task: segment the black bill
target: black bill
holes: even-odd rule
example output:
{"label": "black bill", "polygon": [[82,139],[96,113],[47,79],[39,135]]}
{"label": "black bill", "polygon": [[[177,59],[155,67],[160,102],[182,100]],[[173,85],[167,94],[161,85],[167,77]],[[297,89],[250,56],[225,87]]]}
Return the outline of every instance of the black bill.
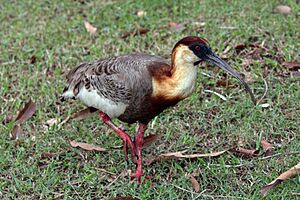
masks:
{"label": "black bill", "polygon": [[234,69],[228,64],[218,56],[212,52],[209,52],[206,56],[205,60],[211,64],[215,65],[219,67],[227,72],[239,80],[244,86],[247,92],[250,94],[252,102],[256,105],[256,100],[253,93],[248,85]]}

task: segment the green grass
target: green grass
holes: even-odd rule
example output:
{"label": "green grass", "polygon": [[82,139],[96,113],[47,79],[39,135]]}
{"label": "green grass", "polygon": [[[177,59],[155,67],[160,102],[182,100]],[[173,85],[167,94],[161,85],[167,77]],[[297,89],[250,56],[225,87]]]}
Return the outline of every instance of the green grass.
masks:
{"label": "green grass", "polygon": [[[56,126],[46,127],[46,121],[53,118],[61,121],[74,112],[84,107],[80,102],[71,101],[58,106],[56,102],[66,83],[63,75],[81,62],[116,55],[139,51],[168,57],[173,46],[180,38],[189,35],[198,35],[208,39],[213,50],[220,54],[228,47],[232,48],[227,52],[228,62],[240,71],[246,70],[255,76],[250,84],[258,98],[264,93],[264,82],[261,78],[265,68],[270,72],[266,78],[270,89],[261,102],[270,104],[270,108],[253,107],[249,97],[240,87],[230,88],[217,87],[216,82],[224,73],[216,68],[206,67],[199,68],[197,91],[189,98],[161,114],[149,128],[147,133],[160,134],[162,138],[144,150],[144,155],[146,159],[158,154],[175,151],[186,150],[190,153],[222,150],[236,145],[239,140],[243,140],[246,148],[256,148],[262,136],[275,146],[275,153],[299,152],[300,146],[299,127],[300,105],[299,77],[279,76],[288,69],[282,66],[280,62],[299,60],[300,47],[299,18],[296,14],[300,12],[299,4],[294,1],[245,1],[207,0],[195,1],[191,0],[181,1],[161,0],[145,1],[92,1],[88,0],[76,1],[5,1],[1,0],[0,5],[0,66],[1,119],[0,130],[0,199],[50,199],[54,198],[79,199],[90,199],[120,196],[134,196],[143,199],[195,199],[197,195],[178,188],[194,191],[187,175],[193,173],[200,184],[202,193],[197,199],[259,199],[259,189],[283,172],[299,162],[299,155],[281,156],[263,160],[257,158],[247,159],[230,154],[226,154],[217,158],[159,162],[149,166],[144,165],[145,173],[154,177],[154,184],[147,182],[138,188],[135,182],[121,174],[129,170],[134,171],[135,165],[124,162],[122,149],[117,147],[122,145],[121,140],[95,117],[88,118],[82,121],[70,121],[62,127]],[[16,142],[8,138],[14,122],[5,123],[6,119],[14,115],[22,108],[31,97],[37,104],[37,113],[23,125],[24,136]],[[268,195],[266,199],[293,199],[291,193],[299,193],[300,178],[295,178],[280,185]],[[241,64],[249,57],[251,49],[246,49],[238,55],[234,49],[235,44],[260,43],[264,42],[264,49],[254,61],[246,67]],[[92,143],[109,149],[104,153],[89,152],[69,146],[70,140]],[[150,32],[143,36],[120,38],[124,33],[138,28],[149,28]],[[274,7],[280,3],[292,6],[292,13],[286,16],[273,12]],[[83,23],[86,19],[99,29],[94,37],[86,32]],[[187,23],[184,30],[174,32],[168,28],[168,22]],[[62,156],[51,159],[42,159],[41,155],[46,152],[58,153],[62,151],[66,152]],[[227,101],[205,92],[204,89],[210,89],[228,97]],[[115,122],[133,133],[136,127]],[[137,10],[145,10],[148,14],[142,18],[136,15]],[[33,55],[37,58],[34,64],[27,63]],[[201,27],[194,22],[205,22],[205,26]],[[211,74],[214,78],[210,78],[199,72]],[[218,110],[214,115],[208,115],[212,110]],[[227,166],[245,164],[239,168]],[[108,174],[98,169],[105,169],[113,174]],[[231,82],[237,83],[234,79],[230,78]],[[115,182],[108,184],[119,176]]]}

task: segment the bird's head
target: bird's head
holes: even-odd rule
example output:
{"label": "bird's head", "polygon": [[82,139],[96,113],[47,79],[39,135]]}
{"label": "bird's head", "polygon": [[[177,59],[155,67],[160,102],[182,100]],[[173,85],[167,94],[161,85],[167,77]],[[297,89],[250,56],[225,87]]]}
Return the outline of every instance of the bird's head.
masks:
{"label": "bird's head", "polygon": [[176,62],[176,60],[180,60],[185,63],[191,64],[196,66],[197,65],[203,61],[205,61],[209,63],[210,64],[215,65],[219,67],[227,72],[239,80],[246,90],[250,95],[253,103],[256,104],[256,100],[249,86],[236,71],[228,64],[212,51],[207,41],[203,38],[195,36],[189,36],[184,38],[177,42],[173,49],[172,56],[172,62]]}

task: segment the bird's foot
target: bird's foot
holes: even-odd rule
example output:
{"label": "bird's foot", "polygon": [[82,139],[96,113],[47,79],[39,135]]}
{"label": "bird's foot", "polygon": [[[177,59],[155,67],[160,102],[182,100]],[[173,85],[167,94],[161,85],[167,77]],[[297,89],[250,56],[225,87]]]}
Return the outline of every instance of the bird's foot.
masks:
{"label": "bird's foot", "polygon": [[123,145],[124,157],[127,162],[128,160],[128,154],[127,149],[129,146],[130,153],[132,158],[132,162],[136,164],[137,163],[137,159],[136,156],[137,158],[136,149],[134,143],[133,144],[132,140],[130,140],[124,139],[123,141]]}
{"label": "bird's foot", "polygon": [[137,169],[136,172],[135,176],[137,180],[137,183],[140,184],[141,182],[141,178],[144,174],[142,170]]}
{"label": "bird's foot", "polygon": [[143,183],[144,183],[148,180],[152,180],[152,176],[144,176],[144,173],[141,171],[137,170],[135,174],[133,174],[129,177],[131,177],[131,179],[135,179],[137,180],[137,184],[140,185],[141,183],[142,177],[144,177]]}

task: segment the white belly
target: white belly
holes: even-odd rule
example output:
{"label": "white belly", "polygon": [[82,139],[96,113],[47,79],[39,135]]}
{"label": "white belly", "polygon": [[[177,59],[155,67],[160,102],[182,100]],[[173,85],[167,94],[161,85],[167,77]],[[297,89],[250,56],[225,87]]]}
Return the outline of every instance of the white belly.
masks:
{"label": "white belly", "polygon": [[111,118],[118,117],[122,114],[123,114],[125,110],[128,105],[127,105],[123,103],[117,103],[110,100],[99,95],[98,94],[95,90],[88,91],[86,88],[82,87],[76,98],[78,98],[87,106],[96,108],[105,113]]}

